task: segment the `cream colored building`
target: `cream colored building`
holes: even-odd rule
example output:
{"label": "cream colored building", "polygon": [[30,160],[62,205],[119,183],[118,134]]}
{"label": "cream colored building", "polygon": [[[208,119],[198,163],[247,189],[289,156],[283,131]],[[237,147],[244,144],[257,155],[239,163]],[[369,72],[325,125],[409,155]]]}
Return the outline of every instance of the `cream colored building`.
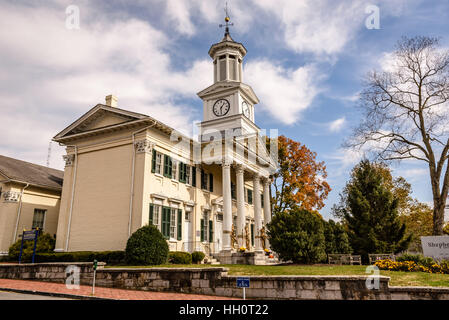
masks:
{"label": "cream colored building", "polygon": [[255,106],[259,101],[251,87],[243,83],[242,65],[246,50],[242,44],[234,42],[227,29],[222,41],[212,46],[209,52],[214,64],[214,83],[197,94],[204,102],[204,119],[200,126],[200,141],[188,138],[161,122],[149,116],[118,108],[117,98],[111,95],[106,97],[106,104],[98,104],[53,138],[66,147],[64,181],[57,233],[56,251],[107,250],[123,250],[130,235],[139,228],[149,223],[156,225],[167,239],[171,251],[190,251],[201,250],[209,254],[222,252],[228,254],[240,246],[261,252],[263,245],[259,237],[263,225],[271,219],[269,183],[271,175],[276,167],[275,162],[268,154],[259,129],[255,123]]}
{"label": "cream colored building", "polygon": [[38,228],[56,237],[60,204],[63,172],[58,170],[3,156],[0,155],[0,256],[4,256],[8,254],[9,247],[22,236],[22,231]]}

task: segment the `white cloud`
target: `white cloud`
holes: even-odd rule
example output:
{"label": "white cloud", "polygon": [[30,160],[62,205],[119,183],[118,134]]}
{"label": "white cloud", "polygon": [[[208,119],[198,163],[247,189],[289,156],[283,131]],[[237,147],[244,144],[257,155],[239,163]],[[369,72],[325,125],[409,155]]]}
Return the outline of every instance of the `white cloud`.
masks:
{"label": "white cloud", "polygon": [[[0,9],[0,95],[2,118],[0,129],[0,153],[45,165],[49,140],[57,133],[96,104],[103,103],[106,95],[112,93],[119,97],[119,107],[148,114],[184,132],[191,129],[191,122],[198,117],[194,108],[178,101],[187,98],[197,98],[196,93],[211,83],[212,65],[209,60],[196,60],[185,70],[174,70],[170,56],[165,51],[173,40],[143,21],[135,19],[107,19],[86,4],[81,11],[81,30],[66,30],[65,25],[65,9],[63,5],[28,7],[24,5],[1,3]],[[52,166],[63,168],[62,160],[52,157]],[[63,154],[61,148],[54,145],[53,154]]]}
{"label": "white cloud", "polygon": [[341,130],[346,123],[346,121],[345,117],[344,117],[337,119],[329,123],[329,130],[332,132],[337,132]]}
{"label": "white cloud", "polygon": [[363,24],[365,4],[361,1],[354,0],[341,2],[322,0],[321,1],[313,0],[298,1],[296,0],[281,0],[277,1],[265,0],[254,0],[253,3],[265,11],[271,13],[282,23],[284,32],[284,40],[288,47],[297,52],[309,52],[320,55],[323,54],[333,54],[341,52],[346,44],[353,38],[357,31]]}
{"label": "white cloud", "polygon": [[248,61],[245,67],[245,82],[250,83],[261,101],[260,106],[264,111],[269,113],[278,120],[286,124],[292,124],[299,120],[301,116],[301,112],[308,108],[319,91],[318,84],[321,79],[318,71],[314,65],[306,65],[295,70],[291,69],[286,69],[267,60]]}

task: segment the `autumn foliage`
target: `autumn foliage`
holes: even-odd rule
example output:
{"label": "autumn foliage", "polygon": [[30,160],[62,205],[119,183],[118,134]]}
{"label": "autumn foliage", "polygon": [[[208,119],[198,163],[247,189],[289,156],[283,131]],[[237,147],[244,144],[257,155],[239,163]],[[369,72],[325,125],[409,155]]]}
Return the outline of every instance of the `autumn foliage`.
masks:
{"label": "autumn foliage", "polygon": [[327,176],[326,169],[324,162],[316,162],[316,153],[308,149],[305,145],[283,136],[278,136],[278,162],[279,168],[273,176],[274,180],[275,195],[273,213],[281,212],[295,208],[304,209],[312,211],[320,209],[324,206],[324,201],[331,189],[329,185],[325,180]]}

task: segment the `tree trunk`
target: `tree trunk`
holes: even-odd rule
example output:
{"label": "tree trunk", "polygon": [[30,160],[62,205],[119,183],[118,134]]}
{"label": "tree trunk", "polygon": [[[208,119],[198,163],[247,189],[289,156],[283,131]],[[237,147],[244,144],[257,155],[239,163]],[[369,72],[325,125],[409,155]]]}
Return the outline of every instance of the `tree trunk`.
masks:
{"label": "tree trunk", "polygon": [[433,235],[443,235],[444,218],[445,200],[440,197],[439,199],[435,199],[434,203],[433,218]]}

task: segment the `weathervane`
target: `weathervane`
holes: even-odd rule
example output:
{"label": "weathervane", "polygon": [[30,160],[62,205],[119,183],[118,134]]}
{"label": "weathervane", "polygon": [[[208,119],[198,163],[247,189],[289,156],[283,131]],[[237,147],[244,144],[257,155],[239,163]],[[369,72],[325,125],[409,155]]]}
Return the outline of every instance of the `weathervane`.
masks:
{"label": "weathervane", "polygon": [[229,34],[229,26],[233,26],[233,23],[229,23],[230,19],[228,12],[228,6],[226,1],[226,5],[224,10],[225,12],[225,23],[224,25],[222,24],[219,25],[220,29],[221,27],[225,27],[225,34]]}

